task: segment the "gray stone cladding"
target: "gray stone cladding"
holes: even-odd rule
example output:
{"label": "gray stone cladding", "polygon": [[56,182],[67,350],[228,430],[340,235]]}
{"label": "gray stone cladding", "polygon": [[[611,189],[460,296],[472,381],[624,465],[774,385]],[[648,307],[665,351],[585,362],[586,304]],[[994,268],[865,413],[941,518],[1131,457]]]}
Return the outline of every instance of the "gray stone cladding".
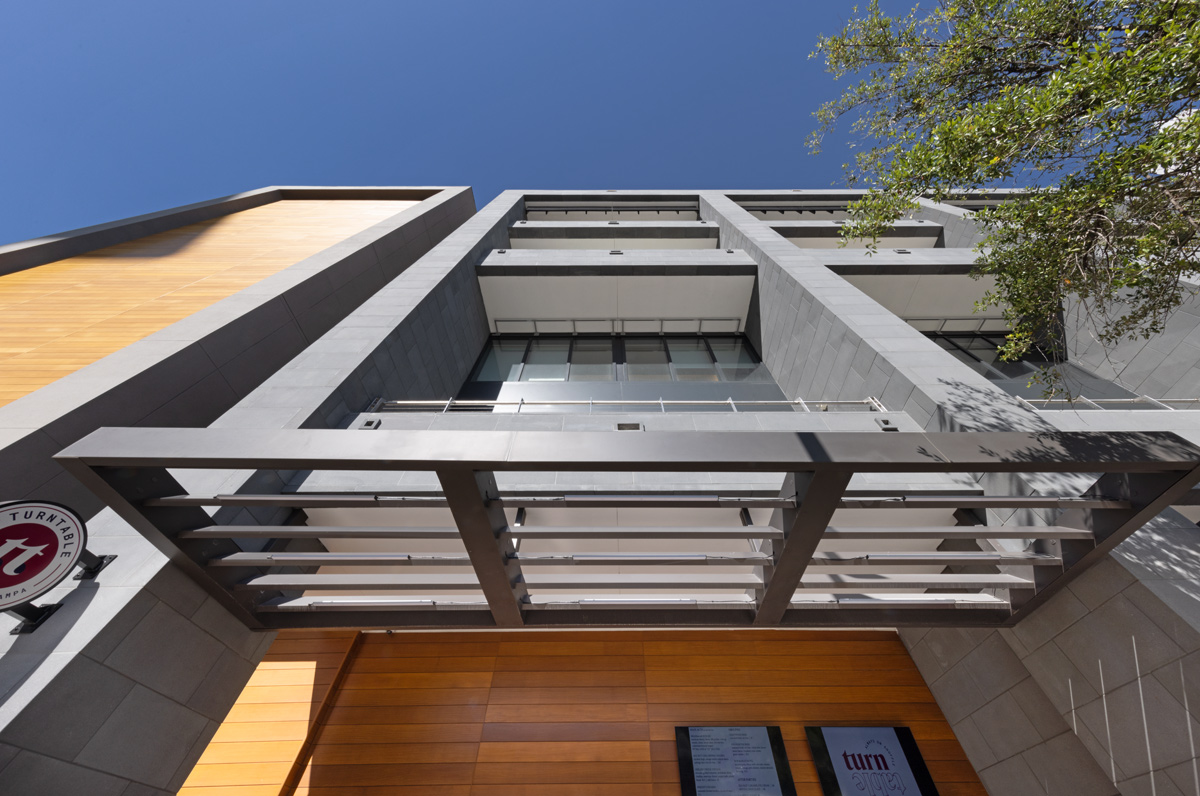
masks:
{"label": "gray stone cladding", "polygon": [[[810,400],[856,399],[871,396],[879,398],[888,409],[906,412],[927,430],[1013,429],[1030,430],[1048,427],[1037,415],[960,362],[823,264],[821,250],[800,250],[772,230],[769,223],[758,219],[722,194],[701,193],[701,216],[721,224],[723,247],[742,249],[758,263],[757,312],[751,311],[747,331],[786,397]],[[973,411],[981,397],[987,398],[988,414]]]}
{"label": "gray stone cladding", "polygon": [[[101,508],[99,501],[52,461],[53,454],[101,426],[205,426],[254,390],[268,376],[304,350],[370,296],[403,271],[472,214],[475,205],[469,188],[446,189],[414,206],[96,362],[0,408],[0,471],[3,475],[2,500],[31,496],[64,502],[89,517]],[[199,220],[193,210],[150,222],[137,221],[104,227],[104,236],[80,235],[75,248],[90,241],[103,246],[143,229],[148,234]],[[202,207],[206,214],[244,209],[244,202],[231,200],[226,205]],[[316,196],[338,197],[347,190],[330,189]],[[27,250],[18,248],[4,256],[29,258]]]}
{"label": "gray stone cladding", "polygon": [[950,248],[973,247],[982,240],[982,234],[977,223],[971,219],[971,212],[951,205],[937,203],[924,199],[917,199],[919,208],[913,212],[913,218],[935,222],[943,228],[943,246]]}
{"label": "gray stone cladding", "polygon": [[1078,306],[1071,307],[1064,315],[1070,361],[1100,377],[1109,380],[1135,393],[1156,398],[1194,398],[1200,396],[1200,299],[1192,295],[1169,319],[1163,332],[1148,339],[1125,340],[1106,350],[1097,339],[1096,322],[1088,319]]}
{"label": "gray stone cladding", "polygon": [[[173,794],[181,785],[273,639],[275,633],[251,631],[184,575],[144,538],[107,508],[89,520],[89,550],[119,557],[93,581],[68,580],[38,602],[64,604],[34,635],[12,637],[5,632],[17,623],[11,616],[0,617],[0,792],[33,796],[80,794]],[[410,370],[423,369],[422,389],[456,387],[487,333],[479,299],[459,301],[454,293],[435,286],[462,258],[411,267],[413,247],[429,247],[471,212],[470,189],[448,193],[440,215],[400,214],[396,237],[376,234],[362,246],[340,244],[325,253],[357,263],[358,272],[379,271],[385,262],[392,270],[390,284],[379,290],[373,274],[357,289],[372,298],[333,329],[309,328],[323,346],[301,339],[297,348],[312,356],[295,357],[284,369],[292,380],[288,402],[279,399],[278,381],[245,386],[248,396],[213,423],[264,428],[336,423],[348,400],[361,410],[359,389],[379,395],[374,379],[388,373],[395,384],[396,363],[379,358],[377,350],[409,350],[419,359],[401,362]],[[286,473],[216,472],[192,478],[179,474],[187,488],[270,491],[284,488]],[[414,345],[417,335],[441,357],[458,345],[470,348],[467,365],[440,368]],[[250,523],[287,521],[279,510],[217,512],[217,520]],[[310,308],[353,279],[320,278],[306,296]],[[249,289],[278,303],[302,297],[281,292],[267,280]],[[470,326],[447,309],[452,301],[455,307],[478,307],[480,331]],[[410,318],[408,349],[389,336],[403,318]],[[471,274],[475,262],[467,245],[461,271]],[[63,446],[53,443],[50,451],[28,461],[35,467]],[[314,269],[300,268],[294,283],[305,284]],[[346,299],[346,313],[362,302]],[[330,385],[329,371],[345,372]],[[437,347],[427,342],[434,335],[444,339]]]}
{"label": "gray stone cladding", "polygon": [[257,389],[211,425],[218,427],[276,428],[338,428],[363,411],[374,398],[435,400],[453,398],[468,374],[490,332],[474,268],[488,250],[506,247],[508,225],[524,213],[521,192],[505,192],[310,346],[304,352],[266,379]]}
{"label": "gray stone cladding", "polygon": [[62,602],[63,607],[32,635],[11,636],[7,632],[16,622],[7,615],[0,618],[0,793],[24,796],[175,794],[274,638],[274,633],[251,632],[132,529],[106,510],[90,523],[94,547],[120,555],[96,580],[81,583],[69,579],[38,602]]}
{"label": "gray stone cladding", "polygon": [[[1146,528],[1011,630],[970,630],[904,631],[901,636],[990,793],[1191,794],[1196,788],[1194,739],[1200,737],[1196,706],[1200,697],[1200,633],[1197,628],[1195,525],[1168,526],[1159,521],[1154,528]],[[1185,543],[1185,562],[1163,561],[1161,544]],[[1190,594],[1178,588],[1180,562],[1193,575]]]}
{"label": "gray stone cladding", "polygon": [[[1186,730],[1196,719],[1194,652],[1200,648],[1200,558],[1195,525],[1170,509],[1128,540],[1107,559],[1009,631],[959,629],[901,630],[901,634],[991,796],[1058,793],[1135,794],[1153,793],[1192,793],[1194,752]],[[1063,413],[1034,413],[961,364],[822,265],[823,252],[798,250],[723,195],[701,194],[702,217],[722,223],[722,245],[745,250],[759,265],[758,310],[750,329],[767,364],[787,395],[809,399],[878,396],[889,409],[902,409],[928,430],[1039,430],[1063,425]],[[1083,485],[1048,476],[988,479],[989,492],[998,494],[1069,493]],[[1160,430],[1175,412],[1121,412],[1112,427]],[[949,225],[946,215],[966,215],[955,208],[928,208],[927,218]],[[1106,429],[1103,412],[1091,412],[1079,426]],[[1001,525],[1015,514],[989,511],[988,523]],[[1106,706],[1112,740],[1100,735]],[[1200,424],[1183,420],[1180,414],[1171,431]],[[1137,645],[1141,678],[1135,676],[1133,645]],[[947,245],[969,245],[971,241],[948,236]],[[1022,522],[1037,521],[1032,512],[1021,512]],[[1101,665],[1106,673],[1103,693],[1098,682]]]}

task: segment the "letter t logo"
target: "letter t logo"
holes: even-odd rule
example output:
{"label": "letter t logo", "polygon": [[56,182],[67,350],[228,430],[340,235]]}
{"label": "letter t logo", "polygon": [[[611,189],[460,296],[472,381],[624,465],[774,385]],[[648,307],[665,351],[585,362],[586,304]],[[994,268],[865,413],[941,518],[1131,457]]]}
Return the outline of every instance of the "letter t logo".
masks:
{"label": "letter t logo", "polygon": [[[0,562],[5,562],[0,571],[3,575],[13,576],[17,575],[23,566],[36,556],[41,555],[46,545],[37,546],[27,545],[27,539],[9,539],[0,545]],[[17,555],[10,560],[5,561],[8,555],[15,551],[19,551]]]}

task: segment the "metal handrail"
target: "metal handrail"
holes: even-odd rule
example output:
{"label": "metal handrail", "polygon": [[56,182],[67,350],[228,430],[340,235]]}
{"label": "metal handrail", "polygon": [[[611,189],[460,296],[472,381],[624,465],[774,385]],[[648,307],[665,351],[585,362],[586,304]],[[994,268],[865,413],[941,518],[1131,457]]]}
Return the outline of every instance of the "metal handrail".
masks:
{"label": "metal handrail", "polygon": [[593,407],[616,406],[627,407],[636,406],[654,407],[660,412],[666,412],[668,406],[720,407],[738,412],[740,407],[796,407],[805,412],[839,411],[843,407],[865,408],[870,412],[884,412],[888,411],[876,397],[853,400],[737,400],[730,397],[724,400],[642,400],[624,399],[602,400],[529,400],[523,399],[506,401],[494,400],[462,400],[454,399],[430,401],[424,400],[385,400],[372,407],[372,411],[380,412],[424,409],[445,413],[456,407],[473,408],[515,407],[518,414],[523,407],[546,406],[575,406],[588,407],[590,413]]}
{"label": "metal handrail", "polygon": [[1134,397],[1112,398],[1089,398],[1085,396],[1077,396],[1073,398],[1043,398],[1019,399],[1033,408],[1040,411],[1071,409],[1081,404],[1094,410],[1115,409],[1134,404],[1149,404],[1152,408],[1147,411],[1177,411],[1181,409],[1200,409],[1200,398],[1153,398],[1149,396],[1141,395]]}
{"label": "metal handrail", "polygon": [[[527,324],[531,328],[518,331],[509,329],[508,334],[561,335],[575,335],[588,333],[642,335],[667,334],[666,324],[696,323],[696,330],[679,331],[678,334],[737,334],[743,332],[743,318],[706,317],[702,318],[589,318],[567,319],[527,318],[497,318],[492,321],[495,332],[500,333],[500,325]],[[642,328],[631,331],[625,328],[625,324],[649,324],[659,324],[656,332]],[[705,330],[705,324],[733,324],[734,329]],[[609,329],[602,331],[597,331],[595,324],[609,324]],[[588,328],[581,332],[578,324],[589,324]],[[571,324],[570,332],[562,328],[564,324]],[[538,324],[548,327],[543,329]]]}

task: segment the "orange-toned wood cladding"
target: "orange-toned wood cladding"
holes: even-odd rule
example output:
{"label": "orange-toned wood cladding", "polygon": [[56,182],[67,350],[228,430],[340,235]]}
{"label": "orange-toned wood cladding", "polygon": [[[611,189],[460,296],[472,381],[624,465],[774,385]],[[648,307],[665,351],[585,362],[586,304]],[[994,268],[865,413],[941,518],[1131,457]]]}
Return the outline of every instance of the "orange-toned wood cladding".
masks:
{"label": "orange-toned wood cladding", "polygon": [[284,631],[278,636],[179,792],[183,796],[225,796],[239,793],[248,796],[279,796],[285,789],[294,764],[305,756],[307,743],[316,736],[322,711],[329,703],[329,691],[346,664],[360,635],[350,631]]}
{"label": "orange-toned wood cladding", "polygon": [[418,203],[395,200],[283,200],[0,277],[0,406],[63,377]]}
{"label": "orange-toned wood cladding", "polygon": [[[365,634],[334,695],[295,793],[302,796],[653,796],[680,793],[673,727],[690,724],[773,724],[781,726],[799,794],[817,796],[821,793],[803,729],[806,724],[881,724],[910,726],[943,796],[984,796],[982,785],[896,634],[884,631],[637,631],[629,630]],[[228,721],[188,784],[185,796],[276,795],[287,753],[274,737],[231,733]],[[231,715],[244,723],[265,712],[281,726],[287,722],[280,705],[262,702],[291,694],[281,690],[241,699]],[[266,679],[256,676],[256,688],[289,688],[275,670]],[[246,753],[227,743],[241,738],[256,740]]]}

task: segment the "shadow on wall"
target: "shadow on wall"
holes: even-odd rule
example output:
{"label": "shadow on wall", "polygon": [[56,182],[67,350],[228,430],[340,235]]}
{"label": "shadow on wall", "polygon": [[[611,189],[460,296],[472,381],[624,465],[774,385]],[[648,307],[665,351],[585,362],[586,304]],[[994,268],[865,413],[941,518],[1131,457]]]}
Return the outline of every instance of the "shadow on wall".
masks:
{"label": "shadow on wall", "polygon": [[1121,463],[1131,461],[1143,461],[1149,456],[1166,461],[1195,461],[1200,465],[1200,451],[1182,438],[1164,440],[1159,436],[1137,432],[1113,432],[1104,436],[1103,440],[1087,441],[1060,437],[1061,433],[1031,410],[1024,407],[1006,395],[951,379],[941,378],[938,382],[941,392],[938,410],[945,422],[939,422],[939,431],[986,432],[1033,432],[1036,445],[1007,448],[979,445],[977,453],[1000,461],[1049,463],[1081,459],[1101,463]]}
{"label": "shadow on wall", "polygon": [[189,224],[178,228],[157,233],[125,243],[102,248],[83,255],[90,260],[101,258],[110,259],[153,259],[177,254],[204,242],[205,238],[210,236],[224,226],[230,226],[234,214]]}
{"label": "shadow on wall", "polygon": [[[76,627],[97,595],[101,585],[94,581],[84,581],[78,584],[69,577],[64,583],[35,602],[40,605],[59,601],[63,606],[34,634],[10,636],[0,635],[0,686],[4,689],[0,696],[0,706],[4,705],[29,677],[37,671],[49,653],[59,650],[64,640]],[[61,594],[63,587],[72,589],[68,594]]]}
{"label": "shadow on wall", "polygon": [[276,638],[182,787],[178,796],[204,796],[213,792],[212,788],[245,788],[256,792],[267,787],[278,787],[277,796],[291,796],[301,784],[330,704],[330,697],[349,661],[353,658],[361,634],[345,631],[284,631]]}
{"label": "shadow on wall", "polygon": [[997,388],[984,388],[955,379],[942,377],[937,380],[936,394],[929,395],[937,404],[937,431],[1022,431],[1053,430],[1053,426],[1044,420],[1033,410],[1021,404],[1014,398]]}
{"label": "shadow on wall", "polygon": [[1200,546],[1197,542],[1200,535],[1200,528],[1173,510],[1167,510],[1133,534],[1115,551],[1134,566],[1141,568],[1149,578],[1168,580],[1188,602],[1193,601],[1200,606]]}

